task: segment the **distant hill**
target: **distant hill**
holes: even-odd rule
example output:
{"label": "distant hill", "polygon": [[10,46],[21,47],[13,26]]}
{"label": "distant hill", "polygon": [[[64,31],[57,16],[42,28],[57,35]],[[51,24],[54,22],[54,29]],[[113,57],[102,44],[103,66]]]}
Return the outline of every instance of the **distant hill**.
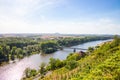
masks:
{"label": "distant hill", "polygon": [[67,37],[72,37],[75,36],[73,37],[86,36],[107,36],[112,37],[114,35],[102,34],[103,35],[97,34],[67,34],[53,33],[9,33],[11,34],[7,33],[9,34],[0,34],[0,37],[35,37],[48,36],[61,37],[61,36],[64,37],[62,36]]}

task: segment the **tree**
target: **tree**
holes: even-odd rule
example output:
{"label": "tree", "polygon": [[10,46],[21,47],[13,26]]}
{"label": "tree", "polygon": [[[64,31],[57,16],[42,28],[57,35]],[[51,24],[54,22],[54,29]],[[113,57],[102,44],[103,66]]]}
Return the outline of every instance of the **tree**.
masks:
{"label": "tree", "polygon": [[34,69],[26,68],[24,72],[26,77],[29,78],[36,75],[37,73],[38,72]]}
{"label": "tree", "polygon": [[30,68],[26,68],[24,72],[25,72],[26,77],[29,78],[30,76],[30,70],[31,72]]}
{"label": "tree", "polygon": [[5,55],[3,53],[3,49],[0,45],[0,62],[4,61],[5,57]]}
{"label": "tree", "polygon": [[16,51],[17,47],[12,47],[11,54],[11,60],[14,60],[15,59]]}
{"label": "tree", "polygon": [[64,66],[62,65],[64,65],[62,61],[58,59],[56,59],[56,65],[55,63],[56,68],[60,68]]}
{"label": "tree", "polygon": [[52,53],[56,51],[57,51],[57,47],[58,47],[57,43],[53,41],[47,41],[49,42],[45,42],[41,43],[41,49],[43,53]]}
{"label": "tree", "polygon": [[46,70],[45,67],[45,63],[42,63],[40,67],[40,70],[39,71],[41,75],[45,74]]}
{"label": "tree", "polygon": [[51,57],[49,62],[51,70],[54,70],[56,67],[55,63],[56,65],[56,59],[52,58]]}
{"label": "tree", "polygon": [[9,61],[9,57],[10,51],[10,46],[6,46],[6,49],[7,61]]}
{"label": "tree", "polygon": [[2,51],[5,56],[5,60],[4,58],[5,61],[9,61],[9,59],[10,47],[7,45],[4,44],[0,47],[2,47]]}
{"label": "tree", "polygon": [[78,62],[74,60],[70,60],[72,61],[67,61],[66,66],[65,67],[70,70],[71,70],[77,67],[78,66]]}
{"label": "tree", "polygon": [[116,35],[114,36],[114,40],[111,46],[112,47],[118,46],[120,43],[120,37]]}
{"label": "tree", "polygon": [[21,59],[22,57],[23,59],[23,50],[21,48],[17,48],[15,51],[15,52],[17,56],[17,58]]}
{"label": "tree", "polygon": [[31,69],[30,76],[31,77],[36,75],[37,73],[38,72],[34,69]]}
{"label": "tree", "polygon": [[93,47],[89,47],[88,49],[88,53],[89,51],[90,53],[94,51],[94,48]]}

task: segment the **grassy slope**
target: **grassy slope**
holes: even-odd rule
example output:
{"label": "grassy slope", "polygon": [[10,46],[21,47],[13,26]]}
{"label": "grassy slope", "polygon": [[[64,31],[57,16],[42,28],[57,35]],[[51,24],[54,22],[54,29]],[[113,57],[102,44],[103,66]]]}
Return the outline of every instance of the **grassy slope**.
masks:
{"label": "grassy slope", "polygon": [[85,57],[78,61],[79,62],[79,66],[78,67],[74,69],[69,71],[69,70],[63,67],[63,68],[55,70],[51,75],[47,76],[43,79],[41,80],[120,80],[120,40],[115,40],[112,42],[106,43],[101,46],[101,47],[97,49],[92,53],[88,56]]}

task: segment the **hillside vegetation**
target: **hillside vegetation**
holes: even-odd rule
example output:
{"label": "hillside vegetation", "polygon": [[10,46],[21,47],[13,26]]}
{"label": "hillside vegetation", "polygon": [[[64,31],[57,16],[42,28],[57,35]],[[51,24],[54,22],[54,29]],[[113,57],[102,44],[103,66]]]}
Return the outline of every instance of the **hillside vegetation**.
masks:
{"label": "hillside vegetation", "polygon": [[72,57],[76,55],[74,54],[69,55],[65,61],[61,61],[65,64],[60,68],[54,68],[56,69],[52,70],[52,73],[43,77],[40,78],[40,80],[120,80],[120,38],[116,37],[115,38],[113,41],[109,42],[107,42],[103,44],[99,47],[94,48],[94,50],[89,52],[89,51],[84,55],[86,56],[81,56],[80,54],[80,57]]}

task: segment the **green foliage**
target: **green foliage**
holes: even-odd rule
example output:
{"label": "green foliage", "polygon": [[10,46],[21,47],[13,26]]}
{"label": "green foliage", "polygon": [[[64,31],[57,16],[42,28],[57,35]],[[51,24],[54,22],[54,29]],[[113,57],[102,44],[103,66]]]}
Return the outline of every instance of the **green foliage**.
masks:
{"label": "green foliage", "polygon": [[[66,62],[65,67],[65,68],[63,67],[59,69],[57,69],[54,71],[53,72],[50,76],[43,78],[46,80],[48,79],[49,80],[49,78],[61,80],[120,80],[120,40],[119,38],[115,38],[113,41],[107,42],[102,45],[96,49],[93,50],[95,51],[92,51],[90,55],[84,57],[79,59],[80,60],[76,61],[76,58],[74,54],[70,54],[65,61]],[[69,71],[65,72],[67,68],[67,70]],[[91,48],[90,51],[92,50]],[[63,71],[61,70],[64,69]]]}
{"label": "green foliage", "polygon": [[36,75],[37,73],[38,72],[34,69],[26,68],[25,70],[25,74],[26,78],[29,78]]}
{"label": "green foliage", "polygon": [[68,56],[66,60],[68,61],[75,60],[76,61],[81,59],[81,57],[79,53],[75,53],[68,55]]}
{"label": "green foliage", "polygon": [[100,79],[106,79],[115,80],[119,80],[120,79],[119,74],[120,76],[120,51],[118,52],[117,52],[112,56],[110,56],[110,58],[105,60],[104,62],[100,64],[93,70],[91,72],[86,78],[93,79],[94,78],[95,79],[99,78]]}
{"label": "green foliage", "polygon": [[[36,39],[27,37],[14,37],[0,38],[0,63],[9,61],[10,60],[15,60],[16,58],[21,59],[25,57],[26,56],[32,55],[33,54],[40,53],[42,51],[44,53],[52,53],[58,50],[58,48],[61,48],[61,50],[63,46],[71,46],[75,45],[89,41],[96,40],[104,39],[108,39],[112,37],[96,36],[94,37],[85,37],[81,38],[77,37],[73,38],[74,37],[68,38],[64,38],[57,40],[58,39],[54,40],[43,40],[39,38]],[[41,42],[41,46],[40,44]]]}
{"label": "green foliage", "polygon": [[32,69],[30,73],[30,76],[35,76],[37,73],[38,72],[34,69]]}
{"label": "green foliage", "polygon": [[78,66],[78,62],[74,60],[71,60],[66,62],[66,66],[65,67],[70,70],[71,70],[77,67]]}
{"label": "green foliage", "polygon": [[37,53],[41,52],[40,51],[40,46],[38,42],[33,40],[34,39],[28,38],[19,38],[13,37],[15,38],[0,38],[0,63],[5,62],[11,60],[15,60],[16,58],[21,59],[26,56],[28,56],[36,52]]}
{"label": "green foliage", "polygon": [[30,68],[26,68],[25,70],[25,74],[28,79],[30,76]]}
{"label": "green foliage", "polygon": [[[22,59],[23,58],[22,54],[23,56],[23,50],[20,48],[18,48],[15,50],[16,54],[16,55],[18,59]],[[20,54],[21,54],[21,55],[20,56]]]}
{"label": "green foliage", "polygon": [[3,49],[0,45],[0,62],[4,60],[5,56],[4,52],[3,54]]}
{"label": "green foliage", "polygon": [[49,64],[50,68],[49,66],[50,70],[54,70],[56,68],[56,64],[55,66],[57,60],[53,58],[50,58]]}
{"label": "green foliage", "polygon": [[63,62],[58,59],[52,58],[50,58],[49,65],[47,67],[48,70],[54,70],[58,68],[60,68],[64,66]]}
{"label": "green foliage", "polygon": [[9,59],[10,47],[4,44],[0,46],[0,62],[5,61],[9,61]]}
{"label": "green foliage", "polygon": [[71,54],[69,54],[66,60],[62,60],[62,61],[58,59],[52,58],[50,58],[49,65],[48,63],[47,70],[53,70],[61,68],[66,66],[66,68],[71,69],[75,69],[73,68],[77,67],[78,63],[77,61],[81,59],[81,56],[77,53],[73,53],[75,54],[71,53]]}
{"label": "green foliage", "polygon": [[41,75],[44,75],[46,71],[45,67],[45,63],[42,63],[40,67],[40,70],[39,71]]}
{"label": "green foliage", "polygon": [[22,48],[28,45],[33,45],[39,43],[35,41],[31,38],[26,37],[28,38],[21,37],[17,38],[19,37],[8,37],[6,38],[0,38],[0,44],[4,44],[3,43],[11,47],[10,48],[10,49],[15,46],[18,48]]}
{"label": "green foliage", "polygon": [[110,39],[112,37],[102,36],[87,36],[89,37],[84,37],[78,38],[80,37],[76,38],[71,37],[73,38],[64,38],[57,41],[57,42],[59,45],[60,46],[68,46],[66,47],[71,46],[78,45],[79,44],[91,41],[100,40]]}
{"label": "green foliage", "polygon": [[56,51],[57,51],[57,47],[58,47],[56,42],[50,41],[45,42],[41,43],[41,49],[43,53],[52,53]]}
{"label": "green foliage", "polygon": [[89,47],[88,49],[88,53],[89,51],[90,53],[94,51],[94,48],[93,47]]}

